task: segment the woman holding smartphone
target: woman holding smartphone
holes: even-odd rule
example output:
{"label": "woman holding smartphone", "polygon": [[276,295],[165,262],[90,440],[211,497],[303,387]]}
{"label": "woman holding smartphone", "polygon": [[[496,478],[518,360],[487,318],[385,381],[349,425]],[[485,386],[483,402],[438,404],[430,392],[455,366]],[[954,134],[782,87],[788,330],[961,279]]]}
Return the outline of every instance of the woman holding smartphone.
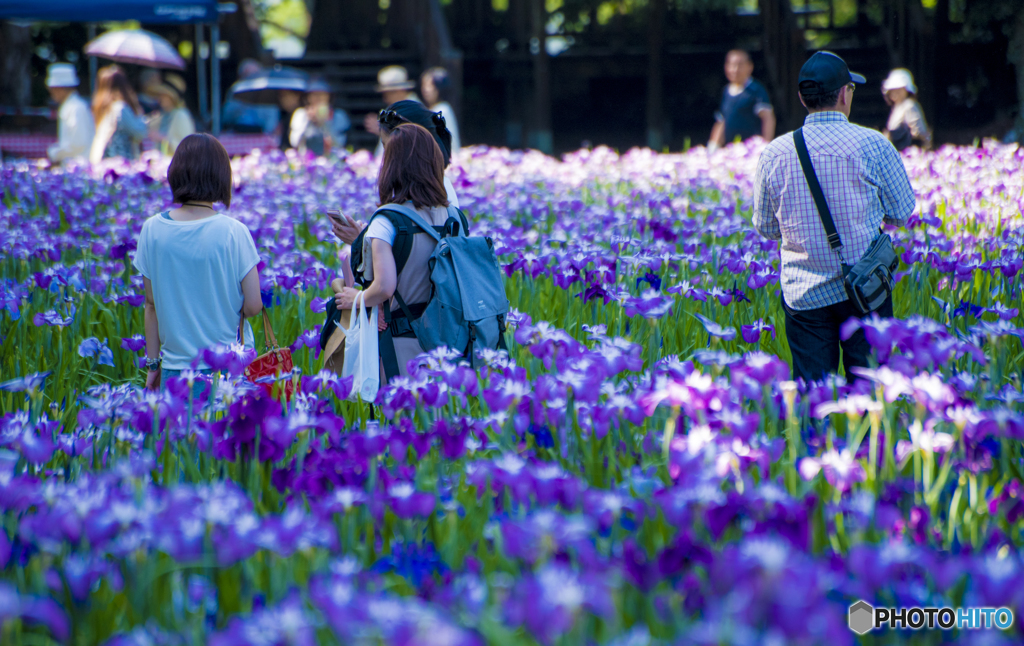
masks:
{"label": "woman holding smartphone", "polygon": [[[442,227],[449,217],[449,203],[443,183],[444,162],[441,150],[427,130],[415,124],[400,124],[392,131],[385,152],[378,180],[378,193],[381,205],[398,204],[412,207],[426,223]],[[398,318],[403,310],[392,300],[397,291],[414,315],[423,309],[431,294],[429,260],[436,246],[435,239],[425,232],[413,233],[412,249],[400,274],[397,270],[393,247],[398,232],[387,217],[377,216],[369,225],[363,240],[362,263],[357,269],[369,284],[362,293],[365,305],[373,308],[391,300],[392,318]],[[407,362],[423,352],[418,340],[411,334],[393,338],[400,374],[407,375]],[[335,297],[335,305],[340,310],[351,309],[359,290],[345,286]],[[381,331],[387,326],[381,315],[379,322]]]}

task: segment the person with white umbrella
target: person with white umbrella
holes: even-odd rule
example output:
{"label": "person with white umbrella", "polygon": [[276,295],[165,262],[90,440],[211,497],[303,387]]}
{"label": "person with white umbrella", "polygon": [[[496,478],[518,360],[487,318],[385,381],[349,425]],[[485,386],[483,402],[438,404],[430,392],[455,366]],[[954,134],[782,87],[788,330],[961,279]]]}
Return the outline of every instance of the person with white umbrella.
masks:
{"label": "person with white umbrella", "polygon": [[57,163],[75,159],[84,159],[88,157],[95,132],[93,118],[88,105],[77,92],[79,81],[74,65],[67,63],[57,63],[49,66],[46,82],[51,98],[58,104],[58,142],[50,147],[47,152],[50,160]]}

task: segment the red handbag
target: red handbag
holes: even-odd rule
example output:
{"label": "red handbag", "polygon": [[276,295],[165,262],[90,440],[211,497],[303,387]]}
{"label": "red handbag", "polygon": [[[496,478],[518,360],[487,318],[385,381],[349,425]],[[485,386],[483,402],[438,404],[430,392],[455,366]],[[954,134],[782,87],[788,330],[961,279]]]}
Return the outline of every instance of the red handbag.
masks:
{"label": "red handbag", "polygon": [[[286,400],[290,400],[294,390],[294,382],[290,380],[282,382],[256,382],[263,377],[275,377],[291,371],[294,367],[290,349],[279,347],[267,314],[266,309],[263,309],[263,326],[265,338],[265,352],[254,360],[245,370],[245,374],[248,380],[262,387],[269,396],[274,397],[283,386]],[[239,334],[242,335],[242,329],[243,319],[240,323]]]}

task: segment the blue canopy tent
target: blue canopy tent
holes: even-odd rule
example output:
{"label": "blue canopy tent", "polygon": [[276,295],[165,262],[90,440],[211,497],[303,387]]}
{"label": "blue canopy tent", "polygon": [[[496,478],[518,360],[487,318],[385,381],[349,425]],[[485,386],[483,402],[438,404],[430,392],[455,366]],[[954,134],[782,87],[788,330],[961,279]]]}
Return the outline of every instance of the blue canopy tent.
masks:
{"label": "blue canopy tent", "polygon": [[142,23],[165,24],[216,23],[218,14],[218,0],[53,0],[30,2],[23,0],[0,0],[0,18],[58,22],[98,22],[136,20]]}
{"label": "blue canopy tent", "polygon": [[[206,111],[206,91],[205,66],[200,55],[204,38],[203,25],[210,25],[210,91],[213,133],[220,134],[220,71],[216,45],[219,41],[218,15],[236,10],[234,3],[223,3],[216,0],[51,0],[31,2],[24,0],[0,0],[0,19],[49,22],[88,22],[90,39],[95,36],[94,23],[102,22],[135,20],[145,24],[196,24],[196,41],[195,46],[200,108],[201,114]],[[95,77],[95,58],[90,59],[90,76]]]}

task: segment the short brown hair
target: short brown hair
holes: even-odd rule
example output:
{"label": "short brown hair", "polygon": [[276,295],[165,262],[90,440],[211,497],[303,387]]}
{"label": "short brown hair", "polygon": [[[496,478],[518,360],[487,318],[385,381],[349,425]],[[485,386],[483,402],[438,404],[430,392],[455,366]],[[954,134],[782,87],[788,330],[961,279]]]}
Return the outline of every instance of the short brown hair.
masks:
{"label": "short brown hair", "polygon": [[226,206],[230,205],[232,189],[232,173],[229,155],[220,141],[211,135],[204,133],[199,133],[186,136],[179,144],[170,163],[167,176],[176,203],[183,204],[190,201],[221,202]]}
{"label": "short brown hair", "polygon": [[444,158],[440,148],[432,135],[424,127],[410,123],[403,123],[393,130],[386,146],[378,179],[379,198],[381,204],[402,204],[411,199],[415,208],[450,205],[444,185]]}

